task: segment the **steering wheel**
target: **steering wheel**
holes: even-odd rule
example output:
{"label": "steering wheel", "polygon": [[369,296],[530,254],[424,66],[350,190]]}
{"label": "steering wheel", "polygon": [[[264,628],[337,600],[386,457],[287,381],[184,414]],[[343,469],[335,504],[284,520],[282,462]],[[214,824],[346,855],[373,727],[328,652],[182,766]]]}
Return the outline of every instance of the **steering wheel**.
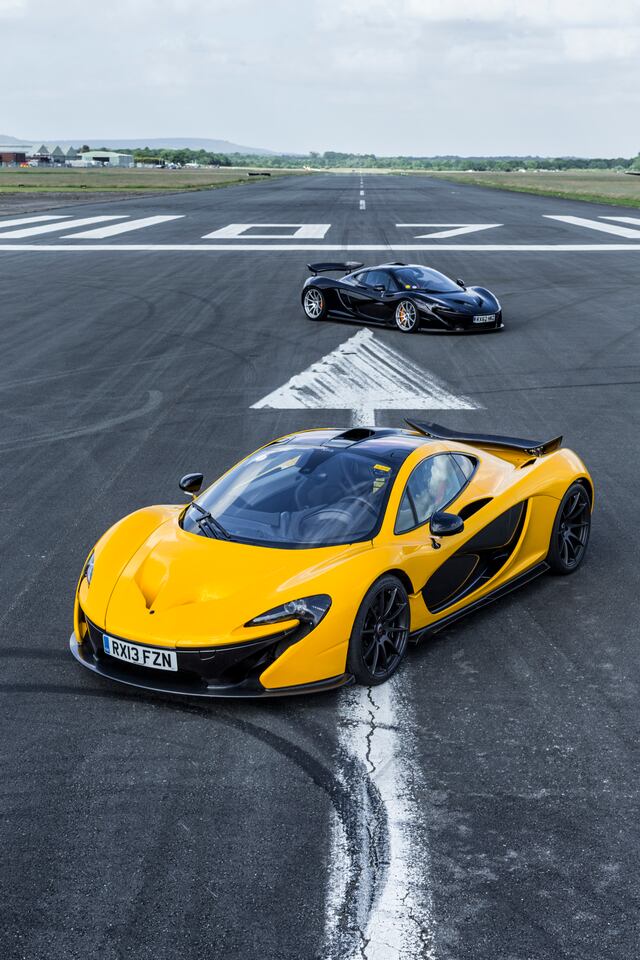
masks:
{"label": "steering wheel", "polygon": [[302,517],[298,522],[298,534],[302,536],[308,523],[322,519],[328,522],[337,522],[347,525],[352,522],[352,518],[349,512],[336,507],[322,506]]}
{"label": "steering wheel", "polygon": [[378,512],[376,508],[367,500],[363,496],[353,495],[341,499],[339,502],[342,505],[348,502],[357,502],[361,504],[367,508],[373,515],[377,520],[378,516]]}

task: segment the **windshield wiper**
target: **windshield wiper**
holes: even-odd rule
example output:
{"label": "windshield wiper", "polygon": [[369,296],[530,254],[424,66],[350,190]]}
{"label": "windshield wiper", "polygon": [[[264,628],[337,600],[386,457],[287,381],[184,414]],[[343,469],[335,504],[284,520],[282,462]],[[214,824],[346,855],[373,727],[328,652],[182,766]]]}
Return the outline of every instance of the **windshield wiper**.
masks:
{"label": "windshield wiper", "polygon": [[195,501],[192,501],[188,506],[195,509],[202,515],[195,520],[203,532],[204,525],[213,534],[215,538],[228,540],[230,536],[226,530],[212,514]]}

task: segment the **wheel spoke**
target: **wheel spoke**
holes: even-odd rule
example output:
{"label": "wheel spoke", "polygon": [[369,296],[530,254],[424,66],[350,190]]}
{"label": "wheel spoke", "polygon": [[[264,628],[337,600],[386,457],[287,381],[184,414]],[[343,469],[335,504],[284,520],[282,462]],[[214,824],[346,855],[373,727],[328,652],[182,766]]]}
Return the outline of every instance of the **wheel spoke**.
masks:
{"label": "wheel spoke", "polygon": [[394,588],[390,593],[390,597],[384,606],[381,618],[383,620],[387,620],[389,617],[397,596],[397,588]]}

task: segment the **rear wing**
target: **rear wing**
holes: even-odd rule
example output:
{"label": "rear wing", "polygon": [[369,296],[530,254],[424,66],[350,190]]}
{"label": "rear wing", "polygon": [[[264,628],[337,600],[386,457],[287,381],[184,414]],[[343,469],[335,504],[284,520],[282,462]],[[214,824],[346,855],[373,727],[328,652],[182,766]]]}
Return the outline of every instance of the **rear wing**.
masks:
{"label": "rear wing", "polygon": [[546,441],[541,441],[496,435],[464,433],[452,430],[432,422],[420,422],[407,419],[404,421],[421,434],[434,439],[466,443],[474,445],[491,447],[517,451],[536,457],[544,456],[560,448],[563,439],[561,435]]}
{"label": "rear wing", "polygon": [[348,273],[365,265],[359,262],[330,262],[310,263],[306,266],[315,277],[318,273],[338,271]]}

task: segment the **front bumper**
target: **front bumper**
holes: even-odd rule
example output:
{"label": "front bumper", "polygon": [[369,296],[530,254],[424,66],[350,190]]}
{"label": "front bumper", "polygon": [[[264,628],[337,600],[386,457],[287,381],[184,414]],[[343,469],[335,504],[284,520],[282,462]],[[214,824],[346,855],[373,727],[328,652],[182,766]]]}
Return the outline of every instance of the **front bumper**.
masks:
{"label": "front bumper", "polygon": [[502,309],[495,314],[495,322],[478,324],[474,322],[474,315],[470,314],[458,314],[452,311],[434,310],[431,321],[426,321],[436,329],[444,331],[459,333],[467,333],[472,332],[476,333],[489,332],[493,332],[503,329]]}
{"label": "front bumper", "polygon": [[105,654],[102,644],[102,630],[87,620],[88,631],[84,640],[80,645],[72,633],[70,640],[70,648],[73,655],[84,667],[105,678],[139,688],[155,692],[200,697],[252,698],[294,695],[333,689],[353,682],[351,675],[345,674],[306,684],[275,688],[266,688],[260,683],[259,676],[273,660],[273,653],[279,639],[272,637],[253,642],[214,648],[186,650],[176,649],[178,671],[161,671],[124,662]]}

